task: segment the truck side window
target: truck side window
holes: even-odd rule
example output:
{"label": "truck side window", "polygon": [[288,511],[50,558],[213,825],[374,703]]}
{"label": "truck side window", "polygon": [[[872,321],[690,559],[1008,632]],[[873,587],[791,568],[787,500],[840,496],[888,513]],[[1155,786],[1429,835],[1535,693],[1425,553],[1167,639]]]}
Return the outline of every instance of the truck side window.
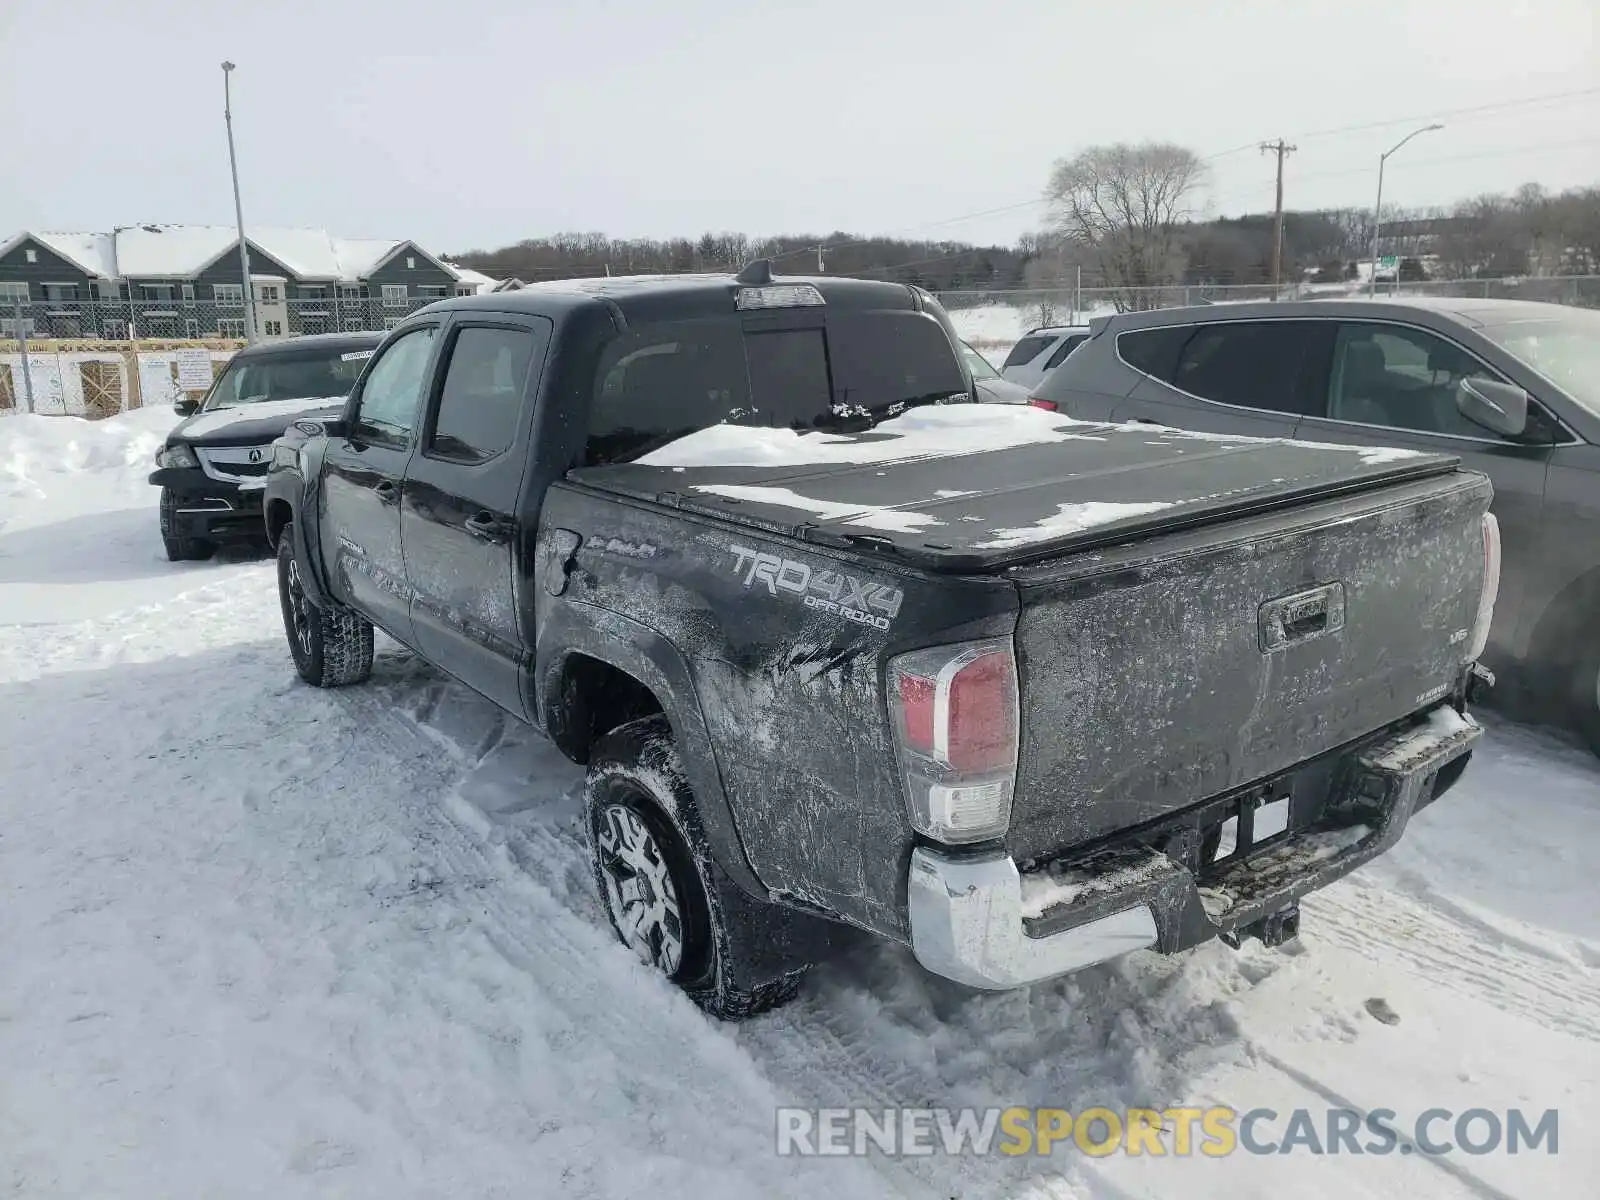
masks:
{"label": "truck side window", "polygon": [[1454,403],[1457,384],[1471,376],[1501,381],[1501,376],[1468,352],[1424,330],[1398,325],[1348,322],[1340,324],[1328,392],[1327,415],[1330,419],[1423,432],[1485,439],[1496,436],[1463,417]]}
{"label": "truck side window", "polygon": [[606,347],[598,367],[591,406],[586,458],[590,464],[629,461],[687,434],[728,421],[747,421],[751,413],[742,331],[737,322],[718,318],[638,325]]}
{"label": "truck side window", "polygon": [[460,330],[454,337],[428,450],[440,456],[467,462],[482,462],[498,455],[510,447],[522,409],[530,366],[540,339],[528,330],[469,326]]}
{"label": "truck side window", "polygon": [[428,380],[436,328],[424,327],[405,334],[385,348],[371,367],[362,385],[355,421],[356,432],[371,440],[405,444],[416,429],[421,400]]}

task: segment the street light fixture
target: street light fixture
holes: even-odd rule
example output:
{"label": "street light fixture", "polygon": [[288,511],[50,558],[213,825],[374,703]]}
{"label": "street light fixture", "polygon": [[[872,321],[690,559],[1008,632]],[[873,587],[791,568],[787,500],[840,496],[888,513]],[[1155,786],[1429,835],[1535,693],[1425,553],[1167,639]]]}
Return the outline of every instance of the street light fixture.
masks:
{"label": "street light fixture", "polygon": [[[1387,159],[1412,139],[1422,134],[1443,129],[1444,125],[1435,123],[1420,128],[1413,131],[1380,157],[1377,197],[1374,212],[1374,226],[1369,277],[1369,296],[1376,297],[1376,273],[1378,258],[1379,233],[1381,226],[1381,205],[1383,186],[1384,165]],[[1396,271],[1396,284],[1398,288],[1398,277],[1399,271],[1397,262]]]}
{"label": "street light fixture", "polygon": [[245,309],[245,330],[247,344],[255,344],[259,331],[257,327],[255,304],[249,266],[249,257],[246,243],[231,119],[231,103],[230,76],[236,65],[230,61],[220,63],[224,76],[225,104],[225,117],[233,192],[235,203],[239,251]]}

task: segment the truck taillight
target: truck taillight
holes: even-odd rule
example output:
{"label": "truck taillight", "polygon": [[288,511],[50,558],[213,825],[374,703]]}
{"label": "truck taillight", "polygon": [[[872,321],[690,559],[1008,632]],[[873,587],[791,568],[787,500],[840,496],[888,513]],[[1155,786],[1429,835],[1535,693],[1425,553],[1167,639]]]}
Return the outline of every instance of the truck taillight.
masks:
{"label": "truck taillight", "polygon": [[1467,661],[1477,661],[1486,650],[1500,583],[1502,553],[1501,538],[1497,519],[1494,514],[1485,512],[1482,521],[1483,561],[1484,577],[1472,638],[1467,653]]}
{"label": "truck taillight", "polygon": [[889,664],[889,706],[913,824],[919,832],[946,843],[967,843],[1001,836],[1007,829],[1016,774],[1019,711],[1016,663],[1009,640],[992,640],[921,650],[896,657]]}

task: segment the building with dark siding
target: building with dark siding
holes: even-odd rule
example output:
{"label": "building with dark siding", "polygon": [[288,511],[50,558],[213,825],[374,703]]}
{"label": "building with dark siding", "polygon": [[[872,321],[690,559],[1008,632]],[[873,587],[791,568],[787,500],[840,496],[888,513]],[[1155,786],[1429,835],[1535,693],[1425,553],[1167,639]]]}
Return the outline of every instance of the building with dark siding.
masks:
{"label": "building with dark siding", "polygon": [[[67,338],[165,338],[244,337],[247,312],[236,230],[225,226],[137,225],[102,233],[23,232],[0,244],[0,336],[14,336],[19,323],[30,335]],[[385,329],[433,300],[494,289],[496,281],[446,262],[411,240],[338,238],[318,229],[255,229],[247,235],[250,280],[261,337],[277,338],[301,333]]]}

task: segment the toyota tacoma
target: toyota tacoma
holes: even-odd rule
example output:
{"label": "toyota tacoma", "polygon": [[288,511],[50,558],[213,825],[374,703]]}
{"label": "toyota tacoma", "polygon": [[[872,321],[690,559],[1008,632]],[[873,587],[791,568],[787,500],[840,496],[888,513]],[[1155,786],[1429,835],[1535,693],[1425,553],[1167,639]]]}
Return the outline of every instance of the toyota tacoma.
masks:
{"label": "toyota tacoma", "polygon": [[1460,776],[1482,732],[1468,714],[1499,576],[1489,482],[1445,455],[1315,445],[1075,421],[1037,408],[979,405],[947,316],[927,292],[881,281],[777,277],[760,261],[736,275],[572,281],[432,304],[391,331],[336,417],[297,421],[275,446],[264,504],[290,652],[300,677],[323,688],[360,682],[372,672],[374,626],[548,736],[587,772],[585,821],[598,893],[620,939],[716,1016],[738,1018],[787,999],[845,926],[908,945],[927,970],[980,989],[1025,986],[1138,949],[1173,953],[1216,937],[1280,943],[1296,935],[1300,898],[1382,853]]}

